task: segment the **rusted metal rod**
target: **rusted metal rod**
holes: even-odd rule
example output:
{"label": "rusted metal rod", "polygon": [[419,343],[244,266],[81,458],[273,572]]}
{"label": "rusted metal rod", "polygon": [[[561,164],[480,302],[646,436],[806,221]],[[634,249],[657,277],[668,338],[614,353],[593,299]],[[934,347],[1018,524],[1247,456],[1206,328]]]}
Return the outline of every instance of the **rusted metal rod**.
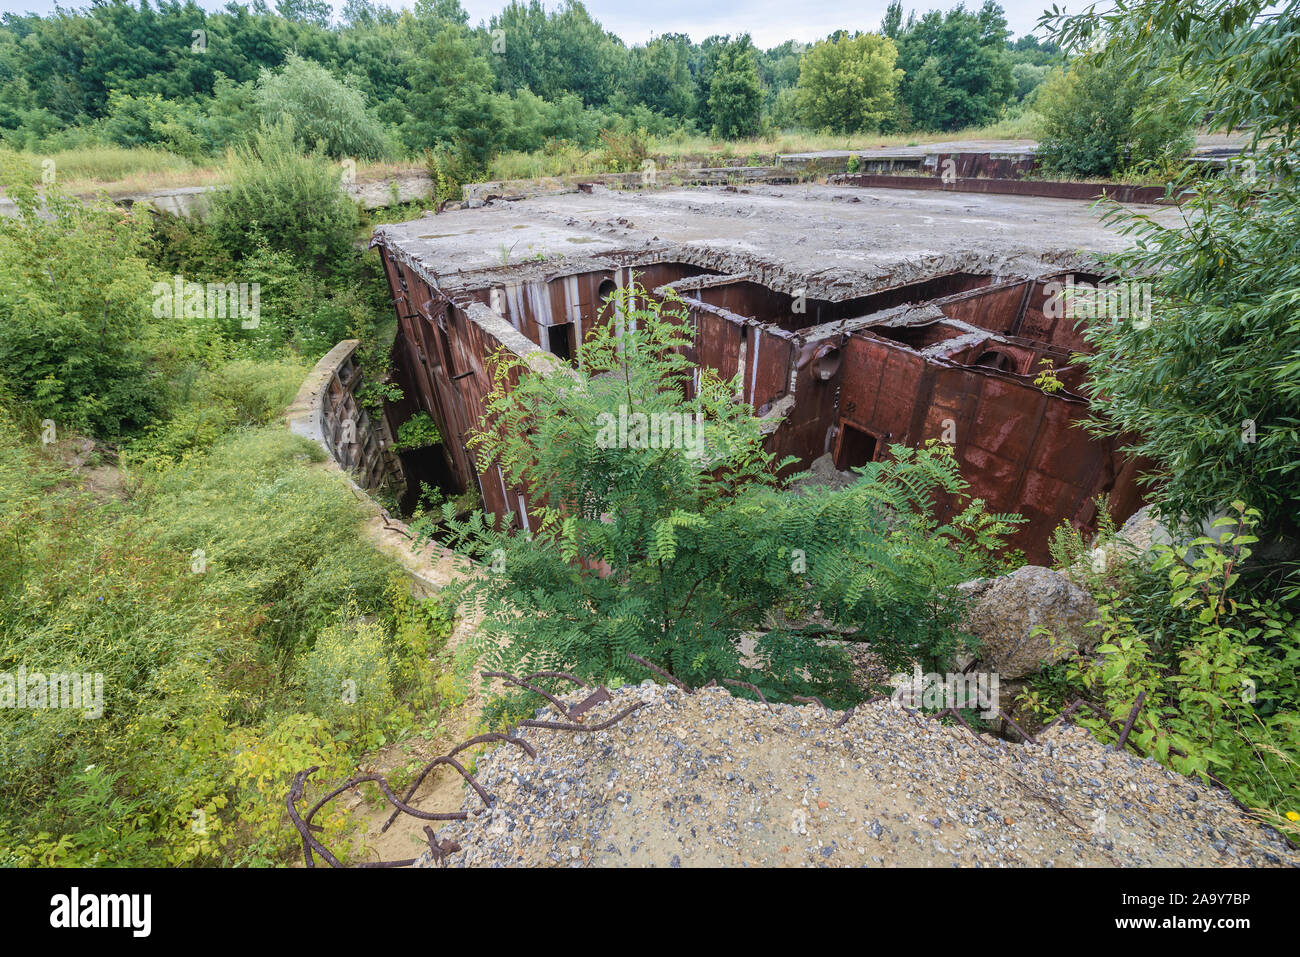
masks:
{"label": "rusted metal rod", "polygon": [[632,653],[628,653],[628,657],[659,675],[669,681],[687,694],[693,693],[689,687],[667,671],[647,661],[643,658]]}
{"label": "rusted metal rod", "polygon": [[1135,701],[1125,723],[1113,750],[1122,751],[1124,746],[1127,741],[1140,710],[1145,700],[1147,691],[1145,689],[1140,692]]}

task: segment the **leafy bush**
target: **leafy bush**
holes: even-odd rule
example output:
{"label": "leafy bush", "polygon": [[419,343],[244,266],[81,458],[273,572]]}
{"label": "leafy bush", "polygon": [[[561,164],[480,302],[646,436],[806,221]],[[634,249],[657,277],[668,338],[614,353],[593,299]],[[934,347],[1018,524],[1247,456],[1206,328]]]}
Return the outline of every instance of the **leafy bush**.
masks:
{"label": "leafy bush", "polygon": [[633,131],[621,133],[611,129],[601,131],[600,136],[603,146],[604,164],[612,171],[635,171],[641,168],[648,155],[647,135],[645,130]]}
{"label": "leafy bush", "polygon": [[1105,177],[1126,169],[1184,154],[1191,146],[1187,108],[1179,107],[1167,86],[1150,87],[1144,74],[1131,72],[1130,66],[1081,59],[1054,73],[1037,89],[1033,106],[1040,116],[1038,159],[1045,169],[1072,177]]}
{"label": "leafy bush", "polygon": [[345,724],[365,725],[392,710],[394,703],[392,668],[385,643],[384,629],[378,622],[349,619],[327,627],[318,635],[312,648],[301,659],[298,675],[303,687],[303,700],[308,708],[336,725]]}
{"label": "leafy bush", "polygon": [[828,129],[836,133],[850,133],[876,129],[893,111],[902,71],[893,68],[898,55],[893,40],[874,34],[864,33],[851,37],[846,34],[816,43],[799,61],[798,102],[801,117],[808,126],[815,129]]}
{"label": "leafy bush", "polygon": [[324,454],[318,445],[275,428],[239,432],[216,446],[208,456],[152,477],[144,488],[151,514],[168,517],[159,531],[160,541],[185,554],[203,548],[206,558],[205,584],[212,593],[234,601],[237,597],[277,609],[264,628],[266,659],[283,673],[294,656],[331,622],[336,609],[355,599],[361,614],[377,613],[389,566],[356,533],[360,516],[352,497],[339,495],[340,479],[328,472],[301,468],[304,463],[323,461]]}
{"label": "leafy bush", "polygon": [[441,442],[442,438],[436,424],[427,412],[422,411],[413,416],[398,427],[397,437],[392,446],[393,451],[403,451],[430,447]]}
{"label": "leafy bush", "polygon": [[259,240],[272,250],[286,252],[326,272],[350,260],[352,235],[359,219],[355,206],[341,190],[341,169],[318,154],[303,156],[298,152],[292,123],[288,120],[262,130],[251,145],[234,151],[225,177],[229,188],[212,194],[211,222],[218,238],[236,259],[249,255]]}
{"label": "leafy bush", "polygon": [[287,118],[292,123],[298,145],[304,151],[319,149],[330,158],[377,159],[390,155],[391,149],[382,125],[368,113],[363,93],[339,79],[327,68],[290,52],[279,72],[263,69],[257,83],[253,101],[265,124],[272,126]]}
{"label": "leafy bush", "polygon": [[452,147],[440,146],[425,152],[425,164],[434,183],[434,197],[440,201],[459,201],[463,194],[463,186],[482,178],[481,168],[466,152]]}
{"label": "leafy bush", "polygon": [[[1234,502],[1234,515],[1215,522],[1216,537],[1203,536],[1190,542],[1190,560],[1178,549],[1159,545],[1149,572],[1131,570],[1097,587],[1102,638],[1093,655],[1073,660],[1050,677],[1059,687],[1047,694],[1044,682],[1024,696],[1023,702],[1043,715],[1056,713],[1075,695],[1094,702],[1111,718],[1109,724],[1081,711],[1077,720],[1106,742],[1113,741],[1140,693],[1147,693],[1131,738],[1146,753],[1181,772],[1219,780],[1273,824],[1300,835],[1300,828],[1286,818],[1300,792],[1300,620],[1276,598],[1241,592],[1241,570],[1252,553],[1259,513]],[[1132,582],[1163,578],[1147,591],[1133,591]]]}
{"label": "leafy bush", "polygon": [[142,255],[148,223],[108,203],[84,203],[55,186],[38,195],[19,159],[0,156],[0,180],[19,209],[16,217],[0,217],[0,378],[42,418],[50,418],[64,431],[85,430],[103,436],[117,436],[141,429],[160,409],[163,391],[151,364],[151,345],[155,335],[150,302],[152,279]]}
{"label": "leafy bush", "polygon": [[303,367],[291,361],[269,362],[235,360],[210,371],[200,371],[195,382],[189,384],[184,403],[173,409],[169,416],[154,423],[125,449],[125,460],[134,466],[154,470],[163,469],[191,455],[207,451],[235,427],[267,424],[293,400],[305,374]]}

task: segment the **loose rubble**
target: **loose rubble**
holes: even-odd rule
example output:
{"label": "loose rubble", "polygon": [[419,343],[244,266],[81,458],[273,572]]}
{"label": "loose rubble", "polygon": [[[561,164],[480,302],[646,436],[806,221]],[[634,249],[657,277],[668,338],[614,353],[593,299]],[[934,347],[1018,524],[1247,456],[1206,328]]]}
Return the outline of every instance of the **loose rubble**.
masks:
{"label": "loose rubble", "polygon": [[[611,692],[612,699],[583,715],[584,724],[596,725],[640,700],[648,704],[608,730],[581,733],[525,728],[518,733],[538,749],[536,761],[507,745],[479,757],[475,776],[496,800],[489,811],[472,792],[466,798],[470,819],[444,827],[437,836],[461,846],[442,863],[463,866],[1298,866],[1300,854],[1237,808],[1227,794],[1167,770],[1155,762],[1104,747],[1079,727],[1056,727],[1035,744],[1011,745],[905,712],[888,700],[861,707],[839,728],[842,715],[811,705],[764,705],[713,687],[691,693],[648,683]],[[418,863],[437,867],[427,851]]]}

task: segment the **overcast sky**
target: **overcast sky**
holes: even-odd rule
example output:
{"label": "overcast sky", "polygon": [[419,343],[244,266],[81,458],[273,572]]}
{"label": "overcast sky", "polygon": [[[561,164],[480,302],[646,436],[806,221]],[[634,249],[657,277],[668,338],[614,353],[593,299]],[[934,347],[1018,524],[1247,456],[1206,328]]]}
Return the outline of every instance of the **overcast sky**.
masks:
{"label": "overcast sky", "polygon": [[[836,29],[878,30],[889,0],[672,0],[636,3],[629,0],[584,0],[588,11],[606,28],[631,44],[644,42],[653,35],[670,32],[687,33],[697,42],[712,34],[734,34],[749,32],[758,46],[766,49],[790,38],[806,42],[823,38]],[[1001,0],[1010,28],[1016,37],[1031,32],[1041,12],[1051,5],[1051,0]],[[506,5],[507,0],[461,0],[473,25],[484,22]],[[49,13],[54,9],[55,0],[0,0],[0,11]],[[950,9],[957,0],[904,0],[904,10]],[[1085,5],[1085,0],[1056,0],[1057,4],[1076,11]],[[197,0],[204,9],[219,10],[226,0]],[[75,9],[90,6],[88,0],[63,0],[63,7]],[[389,6],[411,7],[413,0],[387,0]],[[983,0],[967,0],[967,9],[977,9]],[[558,0],[546,0],[548,10],[560,6]],[[345,0],[330,0],[337,11]],[[276,0],[268,0],[273,10]]]}

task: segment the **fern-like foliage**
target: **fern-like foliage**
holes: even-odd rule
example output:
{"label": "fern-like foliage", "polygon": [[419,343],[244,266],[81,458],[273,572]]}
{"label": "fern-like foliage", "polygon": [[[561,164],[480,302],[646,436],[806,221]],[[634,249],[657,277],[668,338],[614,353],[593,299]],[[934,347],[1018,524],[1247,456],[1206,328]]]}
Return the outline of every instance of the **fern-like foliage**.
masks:
{"label": "fern-like foliage", "polygon": [[[870,642],[892,663],[919,659],[930,666],[951,655],[958,643],[948,597],[951,585],[989,570],[1014,517],[988,515],[977,500],[943,523],[930,514],[935,495],[964,496],[966,489],[948,447],[893,448],[893,461],[868,464],[855,484],[842,490],[790,488],[778,475],[785,465],[766,451],[752,408],[735,400],[740,384],[694,366],[687,355],[691,340],[684,303],[669,293],[661,304],[634,286],[611,296],[612,321],[594,328],[579,349],[577,368],[498,355],[486,414],[470,441],[481,466],[497,463],[510,483],[531,489],[530,534],[512,533],[499,516],[444,517],[458,545],[483,561],[480,571],[456,586],[482,617],[476,649],[492,667],[517,672],[559,668],[605,683],[641,679],[647,675],[626,656],[636,653],[690,682],[740,675],[777,694],[820,692],[842,702],[851,698],[844,641],[830,639],[825,625],[800,625],[818,608],[853,640]],[[699,423],[698,439],[659,449],[610,439],[610,423],[637,412]]]}

